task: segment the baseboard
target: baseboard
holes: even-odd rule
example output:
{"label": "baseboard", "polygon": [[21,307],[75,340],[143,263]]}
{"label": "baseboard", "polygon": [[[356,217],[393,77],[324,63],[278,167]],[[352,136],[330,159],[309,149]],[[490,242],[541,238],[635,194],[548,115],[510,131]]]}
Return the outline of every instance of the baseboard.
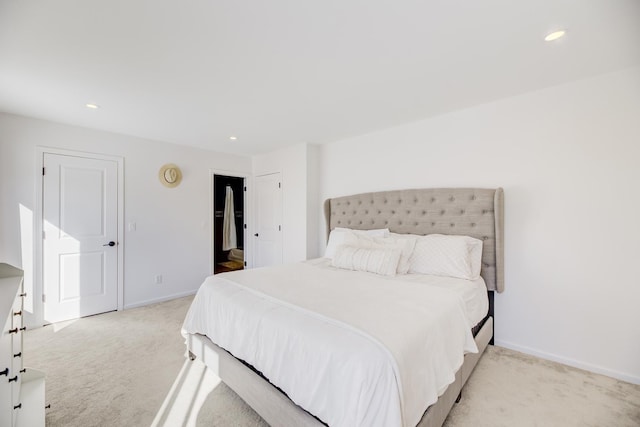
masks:
{"label": "baseboard", "polygon": [[197,292],[197,289],[192,290],[170,295],[151,299],[143,301],[130,304],[125,304],[124,309],[130,309],[149,305],[188,296],[193,295]]}
{"label": "baseboard", "polygon": [[522,346],[509,342],[496,339],[494,344],[497,346],[506,348],[552,361],[591,372],[607,376],[630,383],[640,385],[640,377],[635,376],[584,362],[537,350],[528,347]]}

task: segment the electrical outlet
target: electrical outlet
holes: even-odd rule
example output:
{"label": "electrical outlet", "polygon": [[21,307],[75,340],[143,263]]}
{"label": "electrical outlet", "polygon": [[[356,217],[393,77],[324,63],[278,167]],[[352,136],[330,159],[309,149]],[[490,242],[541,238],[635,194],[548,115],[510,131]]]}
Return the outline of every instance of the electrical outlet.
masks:
{"label": "electrical outlet", "polygon": [[162,284],[163,279],[162,275],[156,275],[154,279],[154,283],[157,284]]}

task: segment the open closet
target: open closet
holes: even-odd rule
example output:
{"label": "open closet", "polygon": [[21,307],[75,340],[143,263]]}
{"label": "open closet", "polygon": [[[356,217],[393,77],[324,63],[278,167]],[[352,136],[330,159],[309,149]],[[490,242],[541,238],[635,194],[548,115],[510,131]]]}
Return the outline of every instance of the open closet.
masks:
{"label": "open closet", "polygon": [[213,187],[214,193],[214,274],[224,272],[244,269],[244,228],[245,220],[244,216],[245,200],[244,182],[245,178],[221,175],[215,174]]}

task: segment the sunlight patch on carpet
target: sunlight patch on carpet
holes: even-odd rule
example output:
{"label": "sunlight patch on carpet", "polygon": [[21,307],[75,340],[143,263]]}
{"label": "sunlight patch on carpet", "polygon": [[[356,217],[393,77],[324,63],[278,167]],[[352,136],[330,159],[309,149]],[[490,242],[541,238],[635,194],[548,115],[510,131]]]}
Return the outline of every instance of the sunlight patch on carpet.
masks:
{"label": "sunlight patch on carpet", "polygon": [[162,426],[195,426],[198,414],[208,395],[220,384],[221,380],[199,360],[185,360],[181,369],[162,405],[155,417],[151,427]]}

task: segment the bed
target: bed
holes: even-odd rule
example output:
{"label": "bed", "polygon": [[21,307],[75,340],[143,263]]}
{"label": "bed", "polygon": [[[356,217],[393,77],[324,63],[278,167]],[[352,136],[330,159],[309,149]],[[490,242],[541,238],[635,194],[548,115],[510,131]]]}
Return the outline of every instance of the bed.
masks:
{"label": "bed", "polygon": [[[482,242],[479,282],[488,305],[475,318],[469,315],[469,301],[452,291],[453,282],[437,277],[434,286],[423,286],[418,275],[382,277],[365,272],[343,272],[321,259],[293,265],[228,273],[208,278],[196,297],[183,326],[189,357],[200,359],[272,426],[364,425],[441,426],[480,357],[493,337],[493,293],[504,290],[503,265],[503,189],[458,188],[401,190],[361,194],[330,199],[324,203],[328,231],[341,227],[356,230],[388,229],[401,235],[453,235],[470,236]],[[430,334],[429,345],[413,341],[431,323],[452,328]],[[413,380],[424,366],[434,379],[423,382]],[[403,310],[390,310],[388,300],[394,302],[397,294]],[[356,394],[347,388],[353,384]]]}

